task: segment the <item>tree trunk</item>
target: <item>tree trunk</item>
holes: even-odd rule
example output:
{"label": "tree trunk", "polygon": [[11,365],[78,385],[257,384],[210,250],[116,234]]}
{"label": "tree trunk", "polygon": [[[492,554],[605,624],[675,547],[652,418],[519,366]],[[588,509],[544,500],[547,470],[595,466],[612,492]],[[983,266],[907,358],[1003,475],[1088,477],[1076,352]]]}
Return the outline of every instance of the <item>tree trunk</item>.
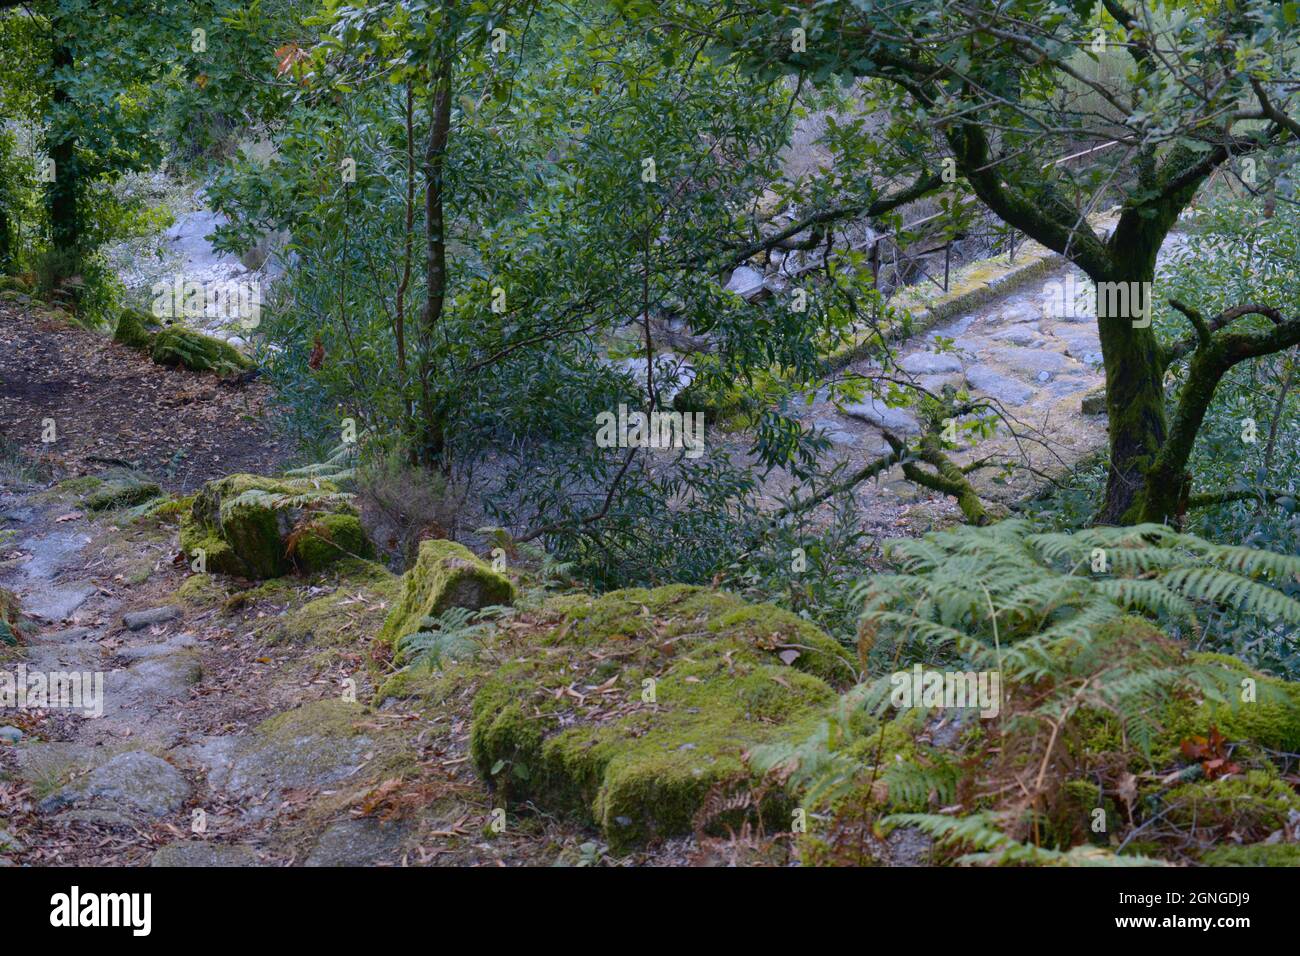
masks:
{"label": "tree trunk", "polygon": [[452,64],[449,52],[438,60],[432,88],[430,128],[424,159],[426,181],[425,208],[427,230],[425,264],[427,297],[421,323],[422,352],[420,362],[421,420],[415,455],[422,464],[446,463],[445,416],[434,384],[436,339],[445,307],[448,277],[446,255],[445,216],[445,163],[449,139],[452,86]]}
{"label": "tree trunk", "polygon": [[[51,239],[55,250],[76,254],[80,252],[81,236],[79,205],[80,184],[75,151],[76,139],[66,128],[51,145],[49,156],[55,163],[55,179],[47,185],[46,197],[51,227]],[[53,99],[56,110],[65,111],[71,108],[71,100],[57,76],[58,72],[71,69],[74,64],[71,48],[57,41],[53,50],[52,62],[55,73]]]}
{"label": "tree trunk", "polygon": [[[1106,413],[1109,419],[1110,470],[1106,479],[1106,497],[1096,521],[1103,524],[1133,524],[1138,518],[1149,469],[1167,436],[1164,376],[1158,342],[1151,326],[1149,313],[1139,321],[1128,315],[1106,316],[1101,314],[1106,296],[1100,281],[1097,285],[1097,323],[1106,370]],[[1154,271],[1154,255],[1129,260],[1132,266],[1108,281],[1137,283],[1136,289],[1150,290]]]}

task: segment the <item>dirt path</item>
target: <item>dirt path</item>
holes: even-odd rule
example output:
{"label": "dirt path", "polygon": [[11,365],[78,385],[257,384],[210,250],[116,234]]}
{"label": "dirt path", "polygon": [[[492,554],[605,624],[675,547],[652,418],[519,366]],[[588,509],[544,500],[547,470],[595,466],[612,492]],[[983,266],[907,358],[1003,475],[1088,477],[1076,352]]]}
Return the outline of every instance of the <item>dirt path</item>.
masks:
{"label": "dirt path", "polygon": [[114,459],[128,462],[172,490],[187,491],[214,477],[240,471],[271,473],[281,468],[289,450],[265,424],[270,388],[256,380],[237,389],[221,385],[216,377],[158,366],[141,353],[11,302],[0,302],[0,435],[13,452],[49,469],[57,478],[99,472]]}

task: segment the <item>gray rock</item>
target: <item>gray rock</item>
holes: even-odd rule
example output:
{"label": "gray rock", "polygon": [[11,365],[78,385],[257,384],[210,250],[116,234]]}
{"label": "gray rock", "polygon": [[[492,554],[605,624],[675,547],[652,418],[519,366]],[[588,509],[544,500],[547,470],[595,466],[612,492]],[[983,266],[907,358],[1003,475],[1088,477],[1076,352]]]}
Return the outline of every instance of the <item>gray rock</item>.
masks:
{"label": "gray rock", "polygon": [[7,852],[22,852],[25,848],[25,844],[6,830],[0,828],[0,851]]}
{"label": "gray rock", "polygon": [[322,833],[316,846],[306,860],[305,865],[311,867],[326,867],[372,865],[379,862],[395,861],[400,855],[406,828],[398,823],[386,824],[372,818],[342,820],[332,825]]}
{"label": "gray rock", "polygon": [[0,742],[10,744],[17,744],[24,736],[23,732],[18,728],[7,725],[0,727]]}
{"label": "gray rock", "polygon": [[751,267],[742,265],[734,270],[725,288],[726,291],[732,292],[746,299],[753,298],[763,291],[765,278],[762,272]]}
{"label": "gray rock", "polygon": [[842,411],[847,415],[857,418],[884,429],[909,435],[920,434],[921,428],[918,420],[914,414],[906,409],[890,407],[876,397],[869,397],[865,402],[843,406]]}
{"label": "gray rock", "polygon": [[123,617],[123,623],[130,630],[138,630],[151,625],[163,623],[173,620],[181,616],[181,610],[174,606],[162,606],[142,611],[126,613]]}
{"label": "gray rock", "polygon": [[112,671],[105,675],[105,713],[109,716],[120,716],[138,708],[157,710],[167,701],[188,697],[190,687],[201,679],[202,673],[200,662],[196,651],[185,649],[172,649],[168,654],[143,660],[123,670]]}
{"label": "gray rock", "polygon": [[240,845],[230,846],[195,840],[178,842],[161,847],[154,854],[150,863],[150,867],[248,867],[260,865],[255,852],[251,847]]}
{"label": "gray rock", "polygon": [[138,828],[139,821],[126,814],[112,810],[84,809],[72,809],[57,814],[51,819],[54,823],[64,825],[88,825],[117,830],[133,830]]}
{"label": "gray rock", "polygon": [[1033,397],[1034,389],[1011,378],[984,364],[976,364],[966,370],[966,379],[970,386],[1007,405],[1023,405]]}
{"label": "gray rock", "polygon": [[1007,342],[1017,346],[1026,347],[1041,347],[1045,340],[1038,330],[1036,323],[1027,323],[997,332],[992,336],[995,340]]}
{"label": "gray rock", "polygon": [[996,320],[999,324],[1016,324],[1037,322],[1042,316],[1041,308],[1035,303],[1018,297],[1008,301],[997,315]]}
{"label": "gray rock", "polygon": [[72,642],[79,641],[94,634],[96,629],[89,627],[74,627],[52,632],[42,635],[42,640],[52,642]]}
{"label": "gray rock", "polygon": [[959,389],[963,386],[966,377],[960,372],[950,374],[930,375],[917,376],[917,384],[931,394],[938,395],[942,393],[944,387],[950,385],[954,388]]}
{"label": "gray rock", "polygon": [[974,322],[976,315],[972,314],[963,316],[948,324],[935,329],[928,333],[927,338],[932,341],[940,337],[954,339],[966,333]]}
{"label": "gray rock", "polygon": [[166,641],[160,643],[128,646],[120,648],[116,651],[116,657],[131,663],[153,660],[171,655],[180,650],[192,648],[197,645],[197,641],[193,634],[183,633],[177,635]]}
{"label": "gray rock", "polygon": [[917,375],[927,375],[957,372],[962,371],[962,364],[958,356],[952,353],[916,352],[904,357],[899,363],[900,368],[907,372]]}
{"label": "gray rock", "polygon": [[823,432],[825,437],[834,444],[850,446],[856,445],[858,441],[857,436],[843,429],[841,423],[834,419],[822,418],[814,421],[814,428]]}
{"label": "gray rock", "polygon": [[60,621],[65,619],[97,592],[96,588],[89,584],[79,584],[66,587],[52,587],[39,592],[25,610],[32,615],[51,621]]}
{"label": "gray rock", "polygon": [[180,809],[191,796],[191,787],[180,772],[169,763],[145,751],[131,751],[117,756],[80,779],[42,800],[38,806],[42,813],[50,813],[68,806],[78,805],[118,810],[125,809],[154,817],[161,817]]}
{"label": "gray rock", "polygon": [[[1013,371],[1026,377],[1040,381],[1050,380],[1050,377],[1069,370],[1075,367],[1069,358],[1057,352],[1044,349],[1031,349],[1013,347],[992,349],[991,357],[1003,363]],[[1040,373],[1048,372],[1049,380],[1040,378]]]}
{"label": "gray rock", "polygon": [[1100,390],[1084,396],[1081,402],[1081,410],[1084,415],[1101,415],[1106,414],[1107,410],[1106,405],[1106,395],[1104,390]]}

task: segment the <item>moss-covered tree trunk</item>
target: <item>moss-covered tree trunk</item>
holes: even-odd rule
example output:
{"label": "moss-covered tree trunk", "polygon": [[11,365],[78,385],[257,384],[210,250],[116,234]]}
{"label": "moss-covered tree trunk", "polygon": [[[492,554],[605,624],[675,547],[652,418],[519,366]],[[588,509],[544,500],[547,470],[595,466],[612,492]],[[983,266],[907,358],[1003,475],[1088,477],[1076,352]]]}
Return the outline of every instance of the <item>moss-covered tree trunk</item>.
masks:
{"label": "moss-covered tree trunk", "polygon": [[[1159,345],[1150,324],[1149,302],[1145,303],[1148,313],[1140,319],[1130,315],[1104,315],[1107,294],[1098,282],[1097,320],[1105,366],[1110,460],[1105,497],[1098,521],[1109,524],[1126,524],[1136,522],[1146,490],[1148,470],[1167,437],[1167,428]],[[1134,283],[1130,288],[1148,290],[1154,274],[1154,261],[1148,266],[1141,262],[1108,281]]]}
{"label": "moss-covered tree trunk", "polygon": [[[1110,459],[1105,499],[1097,518],[1101,524],[1136,524],[1148,514],[1147,496],[1153,493],[1176,503],[1185,490],[1186,479],[1180,474],[1170,487],[1150,488],[1151,469],[1169,436],[1163,384],[1165,362],[1152,322],[1156,296],[1155,281],[1157,255],[1183,209],[1196,192],[1196,181],[1167,193],[1162,200],[1124,211],[1107,246],[1109,269],[1092,277],[1097,283],[1097,320],[1105,367]],[[1129,308],[1119,315],[1105,315],[1105,306],[1124,300],[1126,290]],[[1117,295],[1104,288],[1103,282],[1120,284],[1121,293]],[[1140,173],[1147,182],[1151,177],[1144,167]],[[1175,512],[1172,507],[1165,514],[1171,518]]]}

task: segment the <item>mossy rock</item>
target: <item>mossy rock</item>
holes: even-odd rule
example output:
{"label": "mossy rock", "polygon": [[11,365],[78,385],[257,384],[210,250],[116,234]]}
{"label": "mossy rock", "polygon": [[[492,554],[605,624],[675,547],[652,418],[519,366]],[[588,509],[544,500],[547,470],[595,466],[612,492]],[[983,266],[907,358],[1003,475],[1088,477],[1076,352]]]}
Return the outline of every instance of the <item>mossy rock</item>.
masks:
{"label": "mossy rock", "polygon": [[[701,807],[733,785],[744,788],[755,779],[745,757],[756,746],[803,739],[850,675],[841,646],[792,614],[769,606],[750,607],[732,595],[706,589],[675,585],[651,590],[616,591],[598,598],[566,597],[554,600],[529,621],[534,628],[511,628],[504,640],[521,643],[494,648],[506,660],[481,687],[474,699],[471,752],[478,773],[509,801],[532,801],[545,811],[568,814],[599,827],[615,853],[658,839],[691,832]],[[769,793],[763,811],[769,826],[784,824],[789,807],[783,793]],[[804,650],[797,656],[785,654],[797,645]]]}
{"label": "mossy rock", "polygon": [[[206,570],[255,579],[278,577],[292,570],[291,538],[303,523],[324,521],[328,514],[355,516],[355,510],[330,482],[302,479],[280,479],[248,474],[236,474],[208,482],[193,500],[189,515],[182,518],[181,548],[192,558],[202,551]],[[349,529],[360,533],[359,523]],[[352,545],[362,547],[355,539]]]}
{"label": "mossy rock", "polygon": [[1180,702],[1171,709],[1164,744],[1174,750],[1181,741],[1193,736],[1207,736],[1212,726],[1230,741],[1249,742],[1269,749],[1292,753],[1300,750],[1300,683],[1273,678],[1253,670],[1237,658],[1224,654],[1201,653],[1192,655],[1192,663],[1220,667],[1233,676],[1235,686],[1229,689],[1240,695],[1244,690],[1239,684],[1242,679],[1254,680],[1255,699],[1251,701],[1233,700],[1229,705],[1212,700]]}
{"label": "mossy rock", "polygon": [[151,350],[153,336],[161,326],[157,319],[150,314],[141,310],[128,308],[120,312],[113,339],[120,344],[137,349]]}
{"label": "mossy rock", "polygon": [[279,636],[292,641],[308,641],[322,647],[356,645],[376,633],[389,609],[398,601],[404,581],[376,562],[349,559],[332,564],[329,570],[336,584],[333,592],[286,611],[280,617]]}
{"label": "mossy rock", "polygon": [[1200,862],[1207,866],[1238,867],[1300,867],[1300,844],[1296,843],[1258,844],[1226,846],[1217,847],[1203,856]]}
{"label": "mossy rock", "polygon": [[420,630],[423,619],[440,615],[449,608],[460,607],[475,610],[494,605],[511,605],[515,598],[515,588],[509,579],[493,570],[463,545],[449,540],[424,540],[420,545],[416,562],[404,577],[405,583],[401,600],[388,616],[378,636],[379,640],[395,646],[401,638]]}
{"label": "mossy rock", "polygon": [[248,369],[252,364],[242,353],[224,341],[178,326],[171,326],[160,331],[152,337],[150,352],[152,359],[159,364],[184,368],[194,371],[210,371],[227,374]]}
{"label": "mossy rock", "polygon": [[17,276],[2,275],[0,278],[0,292],[13,292],[26,295],[31,294],[32,290],[31,284],[21,277]]}
{"label": "mossy rock", "polygon": [[146,477],[129,471],[117,471],[104,476],[99,485],[87,495],[84,501],[85,508],[94,511],[132,507],[157,499],[163,494],[159,485]]}
{"label": "mossy rock", "polygon": [[14,593],[4,588],[0,588],[0,646],[15,646],[30,628],[27,622],[22,616],[19,600]]}
{"label": "mossy rock", "polygon": [[1270,772],[1256,770],[1211,781],[1199,781],[1175,787],[1164,795],[1165,819],[1175,826],[1191,831],[1200,831],[1219,838],[1233,832],[1250,839],[1261,839],[1282,828],[1294,813],[1300,812],[1300,798],[1287,784]]}
{"label": "mossy rock", "polygon": [[294,535],[289,554],[301,571],[309,573],[317,571],[337,561],[347,558],[370,559],[375,556],[375,550],[356,515],[339,513],[329,513],[313,519]]}
{"label": "mossy rock", "polygon": [[226,596],[225,592],[208,573],[197,573],[188,576],[170,597],[170,603],[186,607],[203,608],[214,606],[222,602]]}

